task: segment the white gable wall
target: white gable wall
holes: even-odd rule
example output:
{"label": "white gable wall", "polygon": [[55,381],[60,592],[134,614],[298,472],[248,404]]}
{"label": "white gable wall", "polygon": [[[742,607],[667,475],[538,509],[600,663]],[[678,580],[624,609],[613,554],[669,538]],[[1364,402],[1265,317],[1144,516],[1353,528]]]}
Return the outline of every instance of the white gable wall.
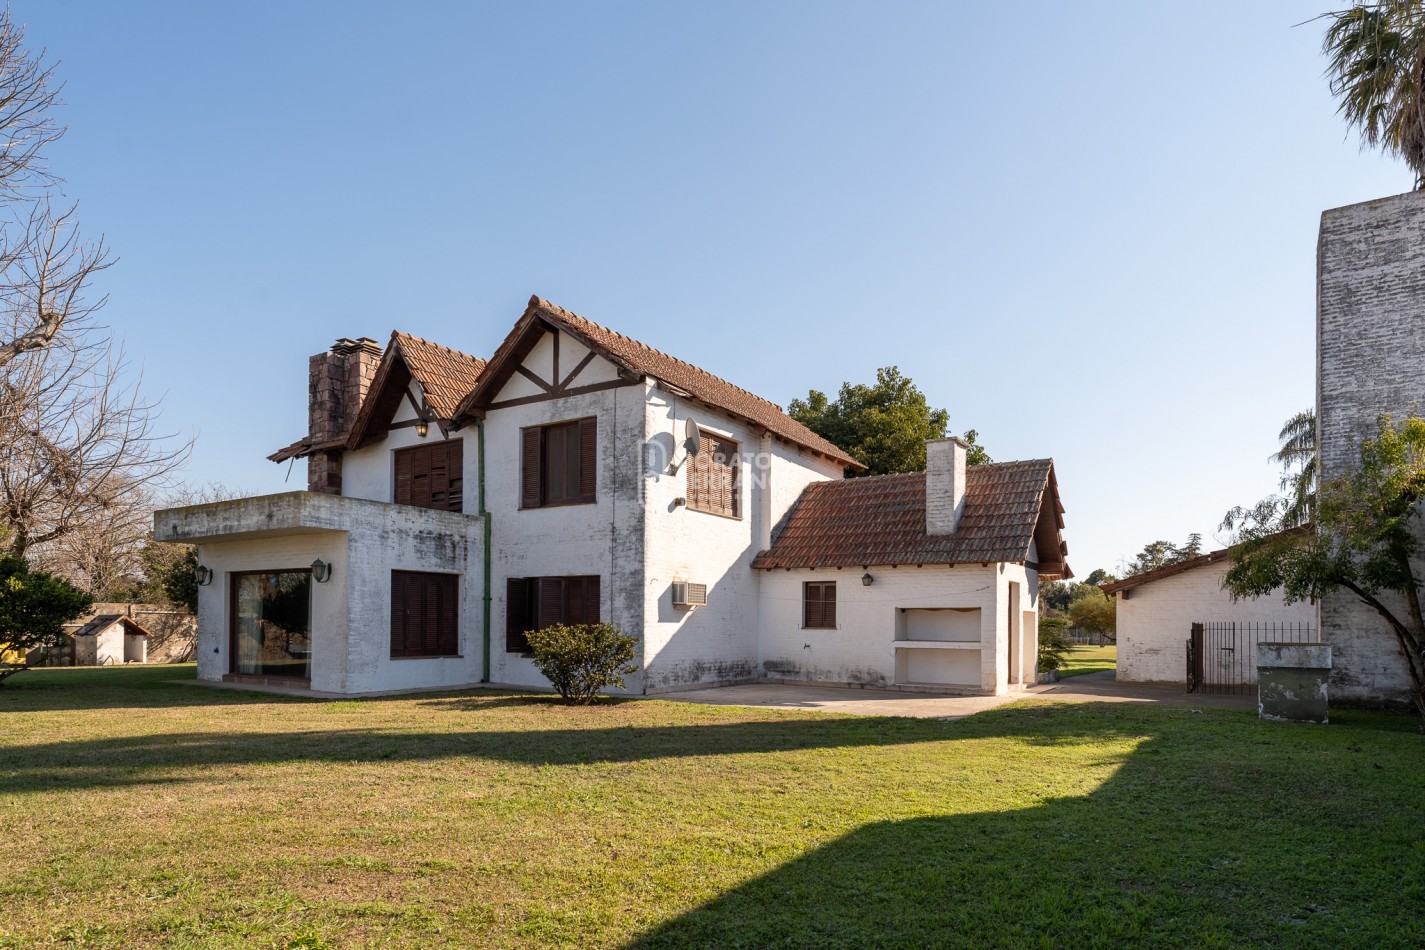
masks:
{"label": "white gable wall", "polygon": [[[432,423],[425,438],[419,437],[414,426],[391,429],[385,437],[361,449],[344,453],[342,469],[342,496],[387,502],[393,501],[394,467],[394,450],[439,441],[442,437],[439,426]],[[464,440],[463,459],[465,494],[464,502],[467,513],[475,513],[477,504],[476,491],[478,484],[478,452],[474,426],[450,432],[448,438]],[[417,415],[409,400],[403,399],[392,420],[397,423],[415,420]],[[422,398],[422,391],[418,383],[412,380],[409,389],[418,404]]]}
{"label": "white gable wall", "polygon": [[[486,420],[486,493],[492,536],[491,680],[501,683],[547,687],[548,683],[527,658],[505,650],[507,623],[507,581],[512,577],[599,575],[602,601],[601,617],[638,639],[643,633],[643,522],[641,473],[646,386],[635,385],[490,410]],[[523,427],[569,421],[588,416],[597,417],[596,458],[596,502],[591,503],[520,510],[521,432]],[[598,356],[570,385],[576,386],[618,378],[611,365]],[[561,342],[560,373],[566,375],[579,363],[581,347],[567,335]],[[514,380],[529,381],[517,373],[493,401],[498,402],[525,391]],[[551,346],[548,334],[530,355],[538,369],[541,349]],[[626,677],[628,692],[642,692],[640,676]]]}

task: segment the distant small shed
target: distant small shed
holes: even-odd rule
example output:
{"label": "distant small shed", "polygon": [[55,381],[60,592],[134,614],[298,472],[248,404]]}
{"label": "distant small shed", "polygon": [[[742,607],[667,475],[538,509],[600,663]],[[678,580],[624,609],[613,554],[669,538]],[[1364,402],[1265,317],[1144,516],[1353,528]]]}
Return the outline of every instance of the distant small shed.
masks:
{"label": "distant small shed", "polygon": [[[1265,596],[1234,602],[1222,583],[1231,564],[1231,549],[1222,549],[1154,570],[1136,574],[1102,587],[1105,593],[1117,599],[1117,679],[1121,681],[1185,683],[1187,679],[1187,644],[1193,623],[1241,624],[1243,630],[1274,629],[1286,625],[1296,629],[1315,627],[1317,606],[1310,602],[1286,603],[1281,590]],[[1246,675],[1255,682],[1254,659]]]}
{"label": "distant small shed", "polygon": [[150,632],[129,617],[121,614],[100,614],[73,632],[74,665],[121,665],[125,663],[146,663]]}

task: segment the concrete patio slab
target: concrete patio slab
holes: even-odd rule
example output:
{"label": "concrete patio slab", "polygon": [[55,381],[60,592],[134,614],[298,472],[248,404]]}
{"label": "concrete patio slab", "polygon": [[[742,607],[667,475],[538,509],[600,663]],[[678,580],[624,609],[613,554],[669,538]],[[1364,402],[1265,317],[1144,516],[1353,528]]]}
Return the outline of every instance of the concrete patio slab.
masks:
{"label": "concrete patio slab", "polygon": [[1067,678],[1056,684],[1037,686],[1001,696],[958,696],[797,684],[751,684],[719,687],[664,694],[656,698],[678,701],[771,708],[810,710],[860,715],[958,719],[1023,699],[1038,699],[1071,702],[1132,702],[1177,705],[1204,708],[1255,708],[1256,695],[1224,696],[1188,694],[1181,685],[1126,683],[1116,682],[1113,670]]}

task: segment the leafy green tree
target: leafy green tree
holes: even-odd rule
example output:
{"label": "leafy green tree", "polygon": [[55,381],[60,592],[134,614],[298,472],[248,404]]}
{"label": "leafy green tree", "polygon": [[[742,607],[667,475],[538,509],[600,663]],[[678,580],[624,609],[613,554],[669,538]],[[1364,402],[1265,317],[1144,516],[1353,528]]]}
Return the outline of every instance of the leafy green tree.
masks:
{"label": "leafy green tree", "polygon": [[1116,581],[1118,579],[1103,568],[1097,568],[1084,578],[1079,586],[1099,586]]}
{"label": "leafy green tree", "polygon": [[[834,403],[822,392],[811,390],[806,399],[793,399],[789,406],[788,414],[866,465],[865,476],[924,470],[926,463],[925,442],[947,435],[949,416],[947,410],[931,408],[922,392],[894,366],[878,369],[875,385],[844,383]],[[967,465],[984,464],[992,461],[984,448],[978,444],[978,432],[972,429],[962,436],[969,445]]]}
{"label": "leafy green tree", "polygon": [[1347,9],[1324,14],[1329,23],[1322,46],[1329,62],[1327,73],[1331,91],[1338,101],[1338,111],[1349,127],[1358,130],[1365,145],[1401,157],[1416,175],[1416,188],[1425,187],[1425,8],[1419,0],[1389,0],[1356,2]]}
{"label": "leafy green tree", "polygon": [[1376,436],[1362,442],[1358,469],[1317,488],[1315,527],[1302,526],[1290,520],[1291,500],[1273,495],[1237,516],[1234,555],[1223,584],[1235,598],[1258,597],[1282,589],[1287,602],[1319,599],[1330,592],[1345,590],[1380,615],[1395,638],[1410,677],[1412,702],[1425,722],[1425,617],[1422,613],[1420,583],[1411,561],[1417,546],[1415,525],[1425,493],[1425,419],[1413,416],[1397,424],[1386,414],[1378,419]]}
{"label": "leafy green tree", "polygon": [[62,579],[43,571],[33,571],[25,559],[9,554],[0,556],[0,686],[11,676],[28,668],[28,654],[36,648],[46,652],[62,644],[64,636],[63,626],[85,612],[92,604],[92,598]]}
{"label": "leafy green tree", "polygon": [[196,547],[189,545],[156,542],[149,540],[141,555],[144,569],[145,581],[139,592],[140,599],[151,602],[163,602],[183,607],[191,614],[197,614],[198,588],[196,574],[198,563]]}
{"label": "leafy green tree", "polygon": [[1286,421],[1279,433],[1280,449],[1270,457],[1282,466],[1283,472],[1280,487],[1292,504],[1285,515],[1294,524],[1304,524],[1312,520],[1315,508],[1318,468],[1316,434],[1316,420],[1314,408],[1297,413]]}
{"label": "leafy green tree", "polygon": [[1061,580],[1042,582],[1039,586],[1039,603],[1041,615],[1053,615],[1066,613],[1071,602],[1073,589]]}
{"label": "leafy green tree", "polygon": [[1099,588],[1080,583],[1075,589],[1075,595],[1068,612],[1069,623],[1072,628],[1098,634],[1101,640],[1116,633],[1116,600],[1103,593]]}
{"label": "leafy green tree", "polygon": [[1065,617],[1047,616],[1041,618],[1038,625],[1038,657],[1037,668],[1040,673],[1061,669],[1073,645],[1068,633],[1069,622]]}
{"label": "leafy green tree", "polygon": [[1127,566],[1127,573],[1131,575],[1158,569],[1162,567],[1181,562],[1197,556],[1201,553],[1201,535],[1197,533],[1189,534],[1188,542],[1180,546],[1164,540],[1160,540],[1149,543]]}

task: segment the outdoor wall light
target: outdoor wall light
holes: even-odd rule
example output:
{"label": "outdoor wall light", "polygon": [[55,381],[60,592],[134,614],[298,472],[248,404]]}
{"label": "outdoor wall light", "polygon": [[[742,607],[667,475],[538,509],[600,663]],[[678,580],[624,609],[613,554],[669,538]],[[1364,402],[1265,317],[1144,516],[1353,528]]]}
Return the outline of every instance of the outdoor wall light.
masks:
{"label": "outdoor wall light", "polygon": [[423,438],[427,436],[429,429],[429,424],[427,419],[418,419],[415,429],[418,437]]}
{"label": "outdoor wall light", "polygon": [[198,586],[207,586],[212,582],[214,575],[212,569],[200,564],[194,569],[194,577]]}
{"label": "outdoor wall light", "polygon": [[872,585],[874,581],[874,577],[868,572],[862,575],[861,581],[863,585],[868,587]]}
{"label": "outdoor wall light", "polygon": [[319,559],[313,561],[311,565],[313,579],[318,583],[325,583],[330,579],[332,572],[332,565]]}

